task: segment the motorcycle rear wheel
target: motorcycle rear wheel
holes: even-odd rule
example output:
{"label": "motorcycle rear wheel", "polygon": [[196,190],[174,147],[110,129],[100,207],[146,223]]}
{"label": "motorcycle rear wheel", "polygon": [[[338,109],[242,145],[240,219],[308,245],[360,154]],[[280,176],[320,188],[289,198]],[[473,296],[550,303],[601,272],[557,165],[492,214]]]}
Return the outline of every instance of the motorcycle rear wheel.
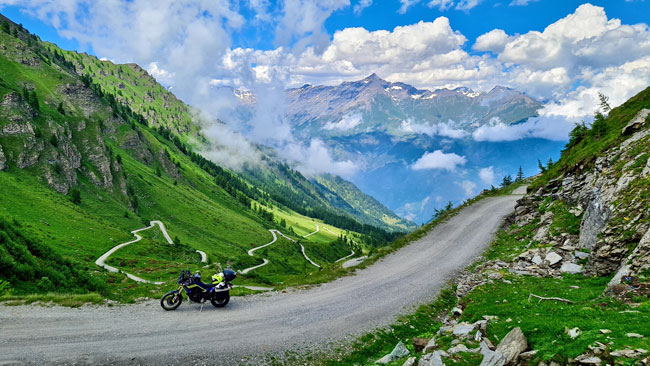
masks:
{"label": "motorcycle rear wheel", "polygon": [[228,304],[230,296],[228,291],[224,297],[218,299],[213,297],[211,300],[210,300],[213,306],[218,308],[226,306]]}
{"label": "motorcycle rear wheel", "polygon": [[176,291],[172,291],[164,295],[161,299],[160,303],[162,308],[167,311],[174,310],[180,306],[182,302],[182,295]]}

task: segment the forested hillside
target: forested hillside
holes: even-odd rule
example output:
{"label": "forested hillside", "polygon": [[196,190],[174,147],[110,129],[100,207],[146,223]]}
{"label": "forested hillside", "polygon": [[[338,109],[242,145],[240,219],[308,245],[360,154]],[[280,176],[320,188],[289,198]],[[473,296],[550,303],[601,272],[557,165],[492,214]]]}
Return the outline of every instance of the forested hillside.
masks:
{"label": "forested hillside", "polygon": [[[128,300],[136,296],[158,294],[159,288],[152,285],[131,283],[123,274],[106,273],[93,262],[113,246],[131,239],[130,231],[148,225],[151,220],[163,221],[175,244],[167,245],[157,229],[150,230],[141,242],[120,252],[113,260],[116,267],[150,280],[173,281],[179,270],[200,265],[199,250],[207,253],[210,271],[219,263],[241,269],[260,263],[263,259],[247,255],[248,249],[271,241],[270,228],[277,228],[299,240],[298,232],[312,232],[317,224],[330,230],[308,237],[306,253],[326,270],[336,268],[335,259],[350,252],[350,237],[362,247],[385,244],[397,235],[358,223],[352,216],[329,205],[302,175],[283,165],[288,173],[311,189],[303,197],[315,194],[313,202],[295,202],[293,207],[306,207],[303,213],[314,214],[311,220],[297,214],[273,185],[258,184],[203,157],[192,142],[201,140],[200,130],[188,116],[188,108],[137,67],[100,62],[87,67],[105,75],[105,79],[79,71],[79,63],[92,58],[62,51],[5,18],[0,19],[0,184],[3,188],[0,204],[4,235],[1,240],[4,255],[0,275],[15,292],[46,291],[101,291],[106,296]],[[241,283],[273,284],[291,279],[295,283],[310,280],[305,276],[316,270],[303,256],[297,243],[282,238],[264,253],[269,265],[240,279]],[[125,78],[124,87],[111,88],[112,76]],[[48,285],[32,287],[19,282],[35,280]],[[58,270],[69,275],[65,281],[51,274]],[[280,208],[285,216],[284,222],[274,215]],[[275,176],[278,186],[289,184]],[[23,259],[28,255],[35,256],[35,261]],[[139,88],[127,87],[128,80]]]}

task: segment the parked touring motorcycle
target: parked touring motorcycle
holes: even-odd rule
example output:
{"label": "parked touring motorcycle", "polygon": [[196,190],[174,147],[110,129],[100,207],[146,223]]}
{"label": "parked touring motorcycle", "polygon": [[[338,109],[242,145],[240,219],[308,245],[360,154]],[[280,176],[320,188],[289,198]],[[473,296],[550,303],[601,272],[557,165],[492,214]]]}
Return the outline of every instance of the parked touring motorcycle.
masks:
{"label": "parked touring motorcycle", "polygon": [[179,286],[177,290],[170,291],[161,298],[161,305],[164,310],[174,310],[179,307],[183,299],[182,291],[185,291],[189,300],[202,304],[208,300],[216,307],[223,307],[228,304],[230,297],[229,292],[232,287],[231,283],[236,277],[236,272],[230,269],[226,269],[222,271],[224,272],[213,275],[211,283],[202,283],[200,273],[193,274],[188,270],[183,270],[179,276],[178,281]]}

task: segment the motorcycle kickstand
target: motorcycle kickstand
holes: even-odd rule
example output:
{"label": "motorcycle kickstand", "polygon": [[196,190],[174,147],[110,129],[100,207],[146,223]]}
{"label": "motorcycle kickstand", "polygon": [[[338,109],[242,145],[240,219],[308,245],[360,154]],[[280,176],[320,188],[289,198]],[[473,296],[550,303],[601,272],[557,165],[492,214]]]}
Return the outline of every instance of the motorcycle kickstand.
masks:
{"label": "motorcycle kickstand", "polygon": [[205,300],[201,302],[200,312],[202,312],[202,309],[205,303]]}

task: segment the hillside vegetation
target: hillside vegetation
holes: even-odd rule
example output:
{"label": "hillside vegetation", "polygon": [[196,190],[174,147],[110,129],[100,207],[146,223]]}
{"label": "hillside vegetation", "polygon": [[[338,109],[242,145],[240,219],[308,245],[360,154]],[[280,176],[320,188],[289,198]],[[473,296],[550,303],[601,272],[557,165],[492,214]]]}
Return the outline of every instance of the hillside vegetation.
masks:
{"label": "hillside vegetation", "polygon": [[[311,259],[319,263],[330,277],[338,273],[341,264],[334,264],[336,255],[350,253],[350,238],[360,245],[359,255],[400,235],[358,223],[354,217],[329,205],[322,197],[307,212],[320,212],[320,219],[309,220],[274,199],[275,195],[241,175],[218,165],[194,151],[194,141],[201,141],[200,131],[188,115],[188,108],[135,65],[117,65],[61,50],[0,16],[3,26],[0,32],[0,183],[4,194],[0,196],[0,215],[8,230],[0,248],[9,253],[0,276],[14,295],[53,292],[63,293],[97,291],[109,298],[129,301],[136,297],[160,295],[161,287],[135,283],[120,273],[108,273],[94,265],[94,261],[113,246],[132,239],[130,231],[146,226],[152,220],[163,221],[175,244],[171,246],[154,232],[140,242],[117,252],[108,261],[117,267],[151,280],[173,282],[180,268],[198,269],[200,257],[196,249],[207,252],[209,265],[204,271],[213,271],[221,264],[239,270],[261,263],[261,256],[247,256],[247,250],[271,241],[270,228],[276,228],[297,239],[302,239],[296,232],[314,231],[317,223],[340,235],[315,235],[303,240]],[[309,274],[319,270],[306,261],[296,243],[282,239],[261,254],[271,262],[267,267],[238,278],[238,284],[310,283]],[[81,63],[100,74],[78,73]],[[285,213],[284,223],[272,213],[279,208]],[[28,251],[35,261],[22,260]],[[328,225],[327,221],[341,223],[342,227]],[[278,186],[289,184],[278,177]],[[60,270],[66,281],[53,273]]]}

